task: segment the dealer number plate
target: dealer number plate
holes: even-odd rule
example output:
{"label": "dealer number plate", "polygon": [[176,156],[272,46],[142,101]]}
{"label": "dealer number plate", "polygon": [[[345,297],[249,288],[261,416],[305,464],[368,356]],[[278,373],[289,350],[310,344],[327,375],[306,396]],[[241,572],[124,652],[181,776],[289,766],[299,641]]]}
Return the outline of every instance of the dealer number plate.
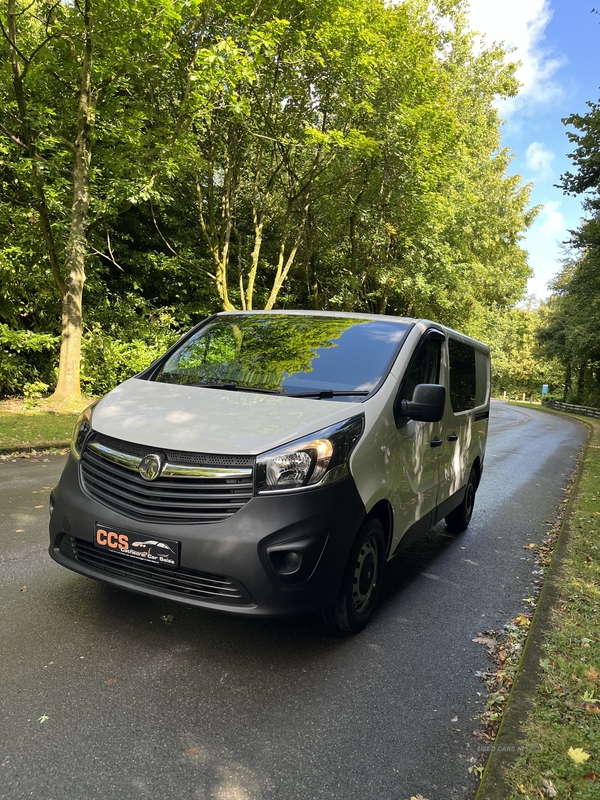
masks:
{"label": "dealer number plate", "polygon": [[94,544],[97,548],[117,554],[123,557],[150,564],[171,567],[178,567],[180,546],[179,542],[161,537],[155,537],[114,528],[96,522]]}

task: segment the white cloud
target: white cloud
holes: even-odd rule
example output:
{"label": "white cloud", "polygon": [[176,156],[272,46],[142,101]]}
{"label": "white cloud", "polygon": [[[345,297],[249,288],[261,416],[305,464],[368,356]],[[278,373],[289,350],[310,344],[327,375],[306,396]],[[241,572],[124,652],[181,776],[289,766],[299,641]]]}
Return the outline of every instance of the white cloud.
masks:
{"label": "white cloud", "polygon": [[563,244],[568,237],[568,230],[569,225],[561,209],[561,201],[546,200],[531,229],[526,233],[524,245],[529,255],[528,262],[534,273],[533,277],[528,281],[528,293],[533,293],[542,298],[549,295],[548,283],[560,271],[560,260],[563,255]]}
{"label": "white cloud", "polygon": [[552,173],[552,163],[556,155],[546,147],[543,142],[534,141],[528,147],[526,151],[526,159],[527,167],[533,172],[540,177],[549,177]]}
{"label": "white cloud", "polygon": [[533,112],[539,105],[547,105],[562,94],[561,86],[553,79],[555,72],[567,62],[562,55],[554,53],[544,47],[545,30],[552,17],[550,0],[504,0],[500,3],[489,0],[469,0],[469,15],[472,29],[484,35],[487,43],[497,42],[516,49],[508,58],[521,62],[517,75],[522,87],[518,96],[503,102],[500,109],[503,116],[509,117],[515,112]]}
{"label": "white cloud", "polygon": [[546,201],[538,216],[534,225],[534,229],[540,235],[547,236],[561,234],[566,238],[566,224],[564,216],[560,210],[561,201]]}

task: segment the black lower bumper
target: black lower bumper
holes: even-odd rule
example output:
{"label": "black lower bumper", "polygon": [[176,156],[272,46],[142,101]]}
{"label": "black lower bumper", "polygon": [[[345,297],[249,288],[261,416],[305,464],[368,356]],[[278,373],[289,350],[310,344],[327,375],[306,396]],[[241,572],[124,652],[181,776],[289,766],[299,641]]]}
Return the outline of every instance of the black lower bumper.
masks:
{"label": "black lower bumper", "polygon": [[[233,516],[223,522],[208,524],[158,524],[138,521],[113,510],[86,495],[80,485],[77,463],[70,457],[53,497],[54,505],[50,522],[50,555],[58,563],[84,575],[142,594],[237,614],[275,616],[309,612],[327,606],[336,597],[353,541],[367,513],[352,478],[321,488],[287,494],[255,497]],[[175,568],[143,563],[119,554],[94,547],[94,535],[98,523],[105,527],[145,536],[163,537],[180,543],[179,565]]]}

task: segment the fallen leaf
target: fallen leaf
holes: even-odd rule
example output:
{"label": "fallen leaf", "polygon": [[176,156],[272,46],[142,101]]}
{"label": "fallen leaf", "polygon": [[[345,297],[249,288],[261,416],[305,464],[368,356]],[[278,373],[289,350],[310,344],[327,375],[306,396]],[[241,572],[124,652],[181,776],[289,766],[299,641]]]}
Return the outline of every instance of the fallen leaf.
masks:
{"label": "fallen leaf", "polygon": [[590,754],[586,752],[581,748],[576,748],[570,747],[568,753],[568,754],[573,761],[578,764],[584,763],[590,758]]}
{"label": "fallen leaf", "polygon": [[159,618],[163,621],[165,625],[171,625],[174,619],[174,615],[170,614],[171,615],[164,615]]}
{"label": "fallen leaf", "polygon": [[105,680],[105,684],[109,686],[113,685],[117,683],[117,679],[113,678]]}
{"label": "fallen leaf", "polygon": [[598,680],[599,677],[600,679],[600,674],[596,669],[592,668],[586,670],[584,674],[586,679],[590,681],[594,681]]}
{"label": "fallen leaf", "polygon": [[537,546],[536,543],[530,543],[529,545],[525,546],[523,546],[523,549],[529,550],[533,550]]}
{"label": "fallen leaf", "polygon": [[43,505],[39,505],[35,506],[36,509],[40,509],[46,507]]}
{"label": "fallen leaf", "polygon": [[193,755],[197,754],[202,751],[202,747],[196,747],[189,749],[184,753],[187,755]]}
{"label": "fallen leaf", "polygon": [[18,533],[22,533],[25,532],[24,529],[18,529],[14,532]]}
{"label": "fallen leaf", "polygon": [[542,669],[548,669],[550,665],[550,661],[547,657],[546,659],[541,659],[539,660],[539,664]]}
{"label": "fallen leaf", "polygon": [[543,779],[542,784],[547,793],[549,797],[554,798],[557,794],[556,790],[550,781]]}
{"label": "fallen leaf", "polygon": [[458,720],[458,716],[456,716],[451,719],[451,722],[457,722]]}
{"label": "fallen leaf", "polygon": [[482,636],[478,636],[472,639],[472,641],[476,643],[487,645],[493,645],[495,644],[495,640],[489,637]]}
{"label": "fallen leaf", "polygon": [[593,773],[587,773],[587,774],[583,776],[585,780],[587,780],[591,782],[595,782],[597,780],[597,776]]}
{"label": "fallen leaf", "polygon": [[420,794],[419,794],[415,796],[411,796],[411,800],[427,800]]}
{"label": "fallen leaf", "polygon": [[522,614],[519,614],[514,620],[515,623],[520,626],[525,627],[526,627],[530,625],[530,620]]}
{"label": "fallen leaf", "polygon": [[28,589],[28,587],[26,586],[22,586],[24,587],[21,587],[20,591],[23,592],[27,591]]}
{"label": "fallen leaf", "polygon": [[580,682],[580,678],[574,674],[573,675],[572,673],[571,678],[574,682]]}
{"label": "fallen leaf", "polygon": [[38,720],[39,723],[41,724],[46,722],[49,718],[49,716],[45,714],[43,714]]}

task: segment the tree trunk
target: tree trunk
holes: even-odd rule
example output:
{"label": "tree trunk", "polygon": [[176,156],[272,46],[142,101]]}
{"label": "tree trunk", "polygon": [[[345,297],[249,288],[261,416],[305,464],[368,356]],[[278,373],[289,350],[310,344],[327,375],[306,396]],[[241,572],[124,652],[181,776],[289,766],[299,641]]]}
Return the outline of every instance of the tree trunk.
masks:
{"label": "tree trunk", "polygon": [[310,201],[308,201],[303,211],[303,216],[294,241],[286,260],[285,257],[285,251],[289,230],[290,216],[286,222],[285,228],[280,249],[278,264],[274,281],[269,297],[265,306],[265,310],[271,310],[276,302],[277,297],[294,262],[297,251],[301,242],[310,207]]}
{"label": "tree trunk", "polygon": [[257,274],[263,234],[263,218],[262,213],[259,217],[254,207],[253,210],[254,236],[254,245],[251,257],[251,264],[248,276],[246,299],[245,303],[247,310],[252,310],[253,304],[253,295],[256,276]]}
{"label": "tree trunk", "polygon": [[65,291],[62,298],[62,329],[58,380],[56,389],[51,399],[53,403],[63,405],[79,405],[81,401],[80,374],[82,327],[82,301],[85,278],[85,259],[87,243],[86,239],[90,198],[89,193],[89,178],[91,158],[90,128],[93,123],[95,108],[91,83],[93,44],[91,24],[91,0],[85,0],[83,10],[85,28],[84,51],[82,63],[78,113],[77,136],[75,144],[75,161],[73,171],[73,197],[69,235],[66,248],[66,270],[68,274]]}

